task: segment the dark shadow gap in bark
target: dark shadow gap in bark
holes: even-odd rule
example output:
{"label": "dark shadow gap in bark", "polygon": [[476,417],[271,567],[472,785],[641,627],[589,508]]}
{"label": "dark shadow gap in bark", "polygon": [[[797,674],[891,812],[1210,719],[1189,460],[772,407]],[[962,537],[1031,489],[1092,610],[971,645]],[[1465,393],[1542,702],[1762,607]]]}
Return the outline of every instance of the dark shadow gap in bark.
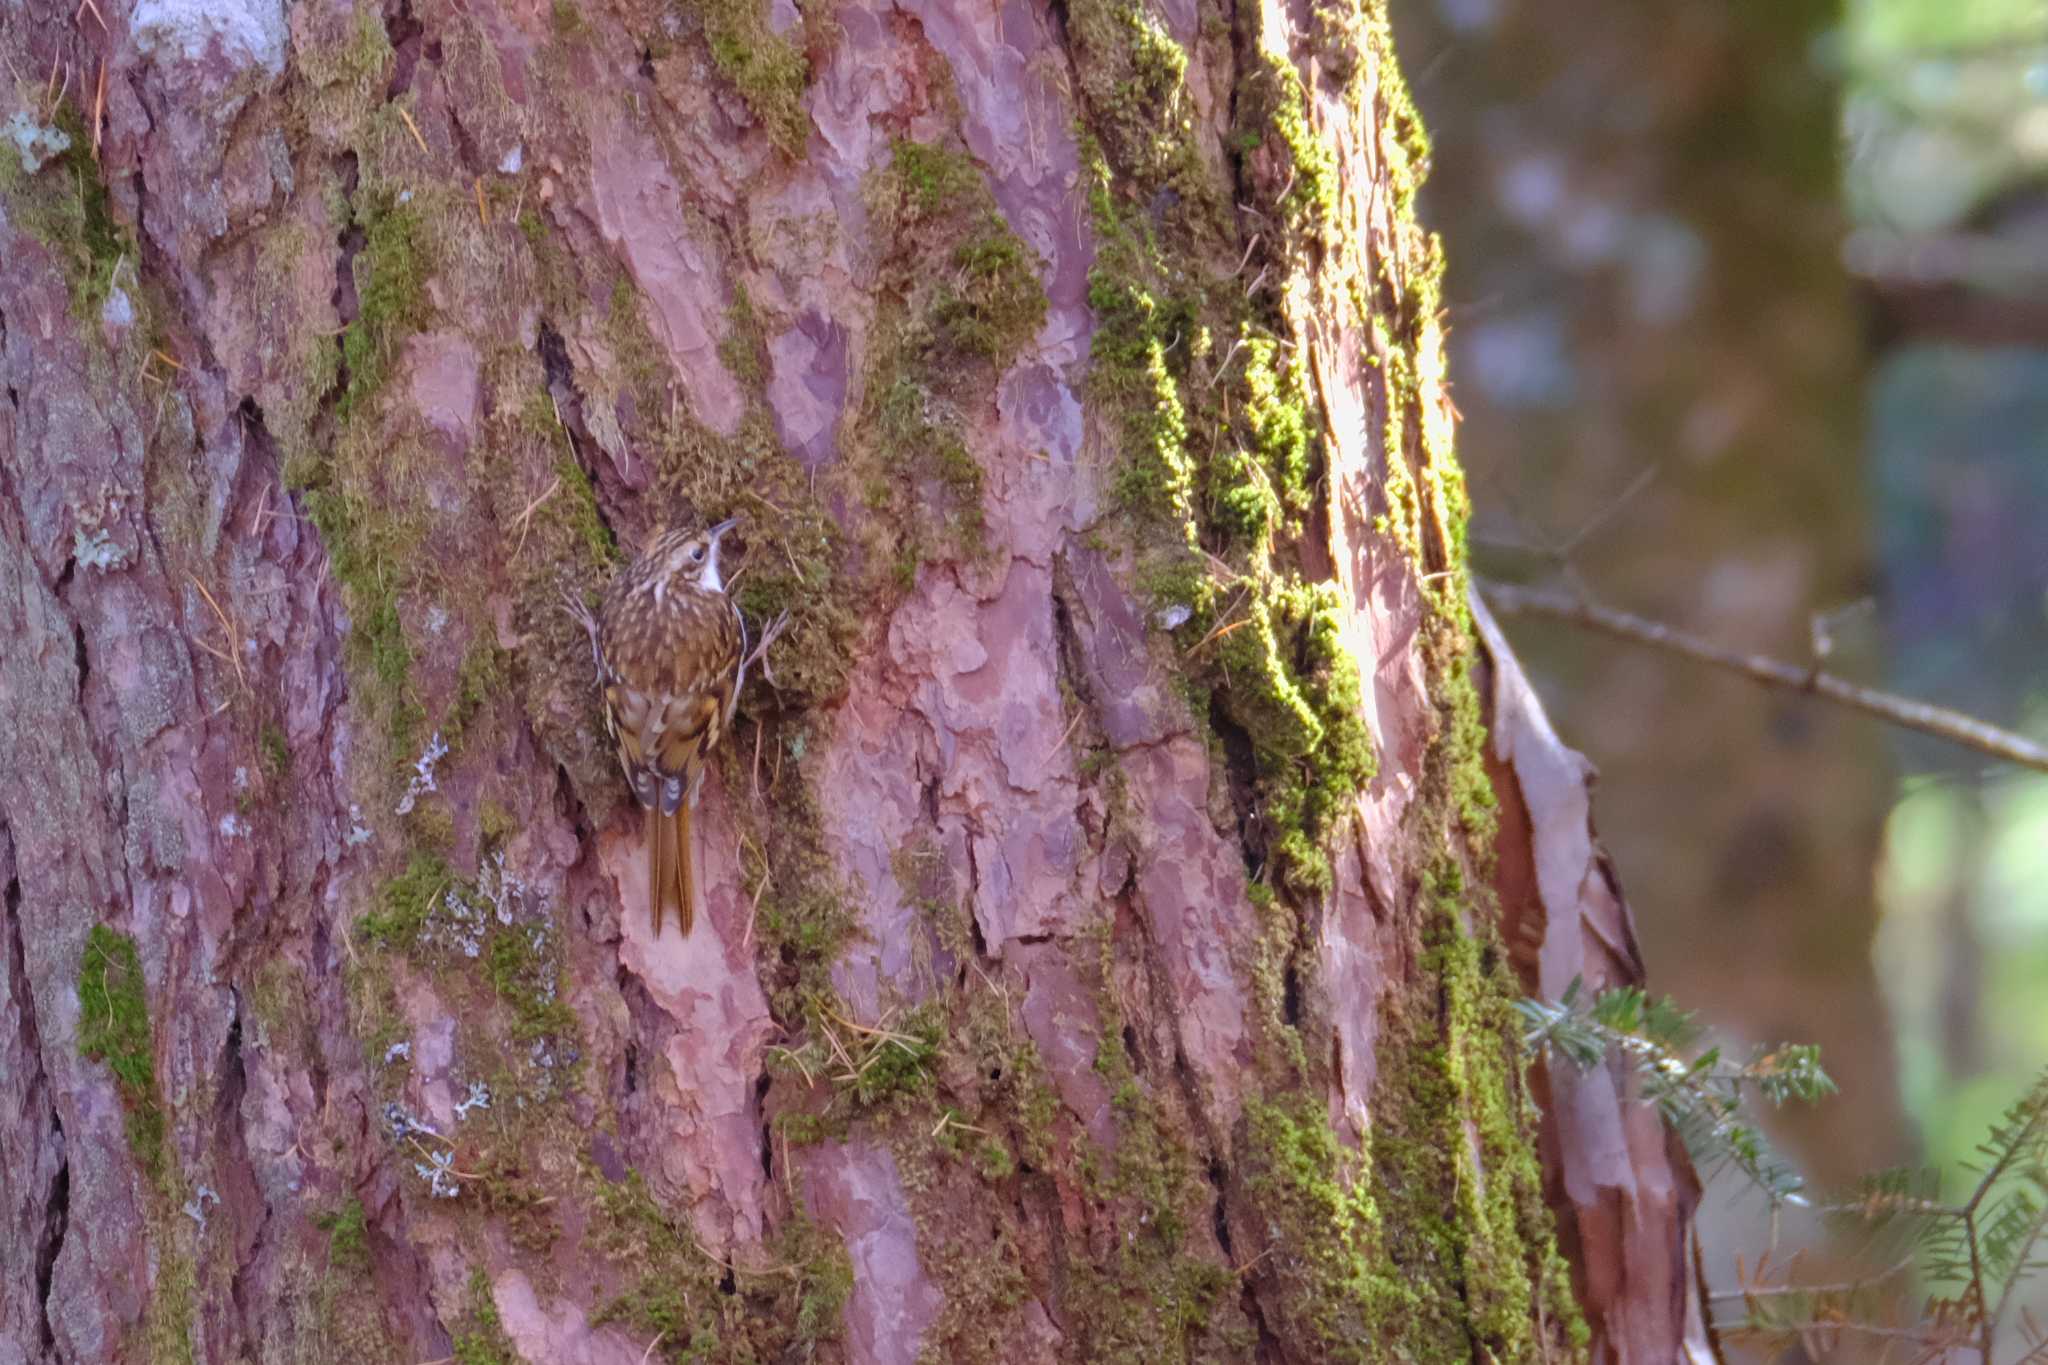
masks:
{"label": "dark shadow gap in bark", "polygon": [[[70,1176],[68,1154],[60,1159],[44,1212],[41,1243],[38,1248],[36,1262],[37,1301],[39,1306],[39,1336],[45,1358],[55,1359],[55,1335],[49,1312],[54,1276],[54,1268],[68,1230]],[[62,1153],[64,1146],[63,1127],[53,1108],[51,1114],[51,1128],[54,1143]]]}
{"label": "dark shadow gap in bark", "polygon": [[[7,319],[5,311],[0,309],[0,357],[4,357],[7,351],[9,335]],[[20,407],[20,398],[17,390],[11,383],[6,386],[6,393],[11,407],[18,413]]]}
{"label": "dark shadow gap in bark", "polygon": [[1209,711],[1211,728],[1223,751],[1225,763],[1225,782],[1235,819],[1235,832],[1248,882],[1256,880],[1266,861],[1266,843],[1256,801],[1257,756],[1249,734],[1230,716],[1221,691],[1212,695]]}
{"label": "dark shadow gap in bark", "polygon": [[1215,1189],[1215,1197],[1212,1206],[1213,1230],[1219,1247],[1230,1264],[1235,1266],[1236,1260],[1232,1237],[1228,1225],[1226,1195],[1226,1173],[1220,1157],[1212,1152],[1206,1171],[1209,1182]]}
{"label": "dark shadow gap in bark", "polygon": [[588,477],[596,494],[594,511],[614,542],[624,548],[629,543],[613,520],[607,505],[608,498],[616,493],[616,480],[607,480],[588,451],[595,444],[584,421],[581,397],[575,383],[574,368],[563,336],[545,316],[538,323],[536,346],[556,415],[566,435],[572,456],[580,470]]}
{"label": "dark shadow gap in bark", "polygon": [[410,0],[398,0],[395,4],[386,3],[383,18],[387,38],[394,52],[394,72],[385,94],[386,102],[395,101],[410,90],[418,62],[422,54],[424,26],[413,14]]}
{"label": "dark shadow gap in bark", "polygon": [[[579,854],[578,863],[591,856],[592,844],[596,832],[587,808],[580,798],[565,765],[557,762],[554,769],[556,810],[558,815],[571,825],[576,835]],[[586,924],[591,922],[586,906]]]}
{"label": "dark shadow gap in bark", "polygon": [[[228,496],[226,518],[234,518],[244,506],[251,509],[245,522],[247,541],[258,557],[290,574],[290,557],[303,546],[303,539],[293,535],[297,525],[293,516],[272,514],[275,507],[290,507],[290,492],[283,485],[284,460],[274,437],[268,430],[265,413],[253,395],[244,395],[237,405],[234,420],[240,434],[240,450]],[[272,688],[257,697],[256,705],[266,723],[289,744],[285,697],[281,688]],[[274,666],[275,647],[262,643],[248,661],[261,669]]]}
{"label": "dark shadow gap in bark", "polygon": [[[494,171],[498,161],[497,157],[487,155],[483,150],[476,135],[464,120],[462,101],[448,98],[444,106],[455,141],[459,161],[473,177],[487,176]],[[429,64],[438,70],[443,66],[444,56],[441,40],[437,38],[426,45],[425,56]]]}
{"label": "dark shadow gap in bark", "polygon": [[[18,1079],[27,1106],[33,1106],[40,1097],[44,1080],[41,1069],[42,1041],[29,982],[25,946],[21,930],[22,888],[15,870],[10,830],[0,824],[0,866],[9,873],[0,902],[4,906],[5,946],[9,978],[15,985],[23,1052],[29,1063],[30,1074]],[[41,1216],[35,1256],[35,1276],[39,1342],[43,1358],[55,1359],[55,1335],[49,1312],[55,1265],[68,1229],[70,1189],[69,1164],[61,1120],[52,1104],[49,1115],[51,1145],[58,1154],[58,1164]]]}
{"label": "dark shadow gap in bark", "polygon": [[[449,125],[455,139],[458,158],[462,165],[474,175],[479,176],[488,168],[482,156],[475,136],[461,117],[459,105],[451,104],[448,108]],[[429,50],[429,59],[439,66],[439,44],[435,43]]]}
{"label": "dark shadow gap in bark", "polygon": [[353,270],[354,261],[366,243],[366,234],[361,225],[353,221],[353,199],[360,182],[360,167],[355,151],[345,151],[336,158],[336,172],[343,204],[350,210],[350,221],[338,232],[336,240],[337,254],[335,286],[330,298],[339,326],[331,343],[337,352],[333,384],[319,397],[322,407],[330,410],[338,395],[347,393],[351,382],[346,343],[346,333],[360,315],[360,301]]}
{"label": "dark shadow gap in bark", "polygon": [[565,401],[565,395],[557,389],[569,389],[573,392],[573,365],[568,355],[565,339],[545,316],[538,322],[537,345],[546,381],[558,403]]}
{"label": "dark shadow gap in bark", "polygon": [[[326,1051],[316,1048],[311,1051],[308,1061],[308,1076],[314,1097],[316,1109],[325,1111],[330,1080]],[[316,947],[324,950],[328,936],[324,918],[316,918],[314,924]],[[332,967],[322,967],[320,978],[324,981],[338,980],[338,975]]]}
{"label": "dark shadow gap in bark", "polygon": [[[353,271],[353,263],[366,241],[365,232],[359,224],[352,223],[338,236],[339,253],[336,272],[336,287],[331,297],[340,323],[344,330],[356,321],[361,311]],[[335,387],[345,390],[348,378],[345,358]]]}
{"label": "dark shadow gap in bark", "polygon": [[[236,993],[236,1014],[231,1018],[222,1050],[221,1081],[214,1116],[216,1150],[227,1158],[216,1165],[223,1188],[216,1192],[212,1214],[227,1219],[229,1231],[227,1241],[234,1254],[229,1279],[229,1296],[246,1337],[252,1340],[260,1338],[265,1297],[259,1285],[252,1289],[248,1279],[261,1261],[260,1251],[271,1222],[271,1209],[254,1181],[240,1117],[247,1081],[240,993]],[[240,1226],[244,1218],[253,1215],[257,1226],[243,1239]]]}

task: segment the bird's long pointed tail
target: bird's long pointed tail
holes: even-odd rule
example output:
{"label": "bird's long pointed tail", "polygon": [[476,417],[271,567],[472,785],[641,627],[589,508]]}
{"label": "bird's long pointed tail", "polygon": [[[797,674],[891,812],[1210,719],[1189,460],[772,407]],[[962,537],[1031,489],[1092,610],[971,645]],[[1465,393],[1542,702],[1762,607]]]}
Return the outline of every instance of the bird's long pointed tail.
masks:
{"label": "bird's long pointed tail", "polygon": [[679,804],[675,815],[673,834],[676,875],[675,882],[681,935],[687,937],[692,930],[694,917],[694,878],[691,807],[687,800]]}
{"label": "bird's long pointed tail", "polygon": [[673,818],[662,816],[656,808],[646,809],[646,838],[650,853],[650,912],[654,935],[659,938],[664,922],[666,908],[673,903],[677,910],[680,930],[685,937],[692,931],[694,916],[694,887],[690,807],[687,802],[678,806]]}
{"label": "bird's long pointed tail", "polygon": [[663,910],[667,891],[674,877],[670,867],[672,856],[665,845],[669,822],[652,806],[645,808],[645,836],[649,859],[649,907],[654,937],[659,937],[663,922]]}

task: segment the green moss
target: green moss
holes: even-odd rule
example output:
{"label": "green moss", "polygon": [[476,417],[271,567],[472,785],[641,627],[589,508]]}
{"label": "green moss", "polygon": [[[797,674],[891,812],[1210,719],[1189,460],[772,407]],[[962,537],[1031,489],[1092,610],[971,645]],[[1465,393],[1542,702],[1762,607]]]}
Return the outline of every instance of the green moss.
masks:
{"label": "green moss", "polygon": [[453,1337],[453,1358],[457,1365],[517,1365],[522,1359],[504,1333],[489,1281],[481,1268],[473,1270],[468,1286],[468,1312],[470,1326]]}
{"label": "green moss", "polygon": [[441,896],[458,881],[440,854],[422,850],[411,853],[405,871],[385,884],[378,895],[378,909],[359,917],[355,926],[368,943],[406,951],[412,949]]}
{"label": "green moss", "polygon": [[1454,609],[1454,621],[1461,622],[1452,636],[1463,645],[1446,650],[1435,691],[1444,720],[1441,736],[1451,804],[1472,849],[1489,851],[1498,829],[1498,799],[1486,768],[1487,731],[1483,719],[1482,703],[1471,677],[1473,662],[1469,609],[1461,601]]}
{"label": "green moss", "polygon": [[[1317,437],[1300,366],[1276,367],[1277,344],[1272,337],[1245,336],[1246,420],[1253,448],[1276,498],[1290,516],[1298,518],[1310,511],[1315,493]],[[1291,536],[1302,534],[1298,524],[1289,528]]]}
{"label": "green moss", "polygon": [[685,1223],[674,1220],[655,1202],[637,1171],[621,1181],[597,1186],[598,1214],[590,1226],[593,1243],[619,1266],[631,1286],[601,1308],[592,1321],[630,1323],[636,1334],[659,1339],[649,1358],[689,1362],[803,1360],[842,1335],[843,1309],[852,1287],[852,1262],[836,1235],[798,1215],[785,1223],[765,1250],[771,1268],[761,1272],[706,1256]]}
{"label": "green moss", "polygon": [[513,656],[497,644],[495,636],[486,628],[471,642],[458,671],[455,690],[439,727],[450,750],[460,751],[471,724],[489,705],[509,689]]}
{"label": "green moss", "polygon": [[[1249,1200],[1268,1233],[1258,1297],[1320,1359],[1384,1362],[1561,1359],[1584,1340],[1542,1199],[1506,979],[1486,906],[1469,903],[1455,870],[1487,865],[1495,826],[1464,597],[1464,494],[1442,398],[1441,252],[1413,226],[1411,201],[1428,155],[1392,60],[1381,4],[1327,6],[1315,17],[1320,99],[1334,82],[1359,117],[1360,72],[1371,70],[1386,98],[1381,145],[1398,203],[1391,236],[1370,246],[1337,235],[1335,160],[1313,126],[1291,34],[1265,34],[1266,11],[1239,11],[1238,51],[1252,56],[1236,95],[1238,188],[1251,187],[1261,236],[1252,243],[1211,210],[1217,199],[1182,137],[1183,68],[1144,9],[1106,2],[1070,9],[1080,89],[1098,142],[1083,147],[1098,248],[1088,294],[1096,318],[1089,400],[1118,445],[1112,485],[1126,517],[1133,575],[1158,603],[1189,608],[1178,633],[1183,689],[1198,720],[1213,723],[1215,766],[1249,780],[1258,818],[1241,826],[1261,935],[1251,963],[1260,1047],[1243,1145]],[[1387,1006],[1365,1149],[1349,1150],[1330,1127],[1325,1051],[1289,1019],[1288,1000],[1314,1001],[1313,908],[1332,886],[1328,846],[1376,768],[1362,672],[1344,637],[1353,611],[1304,541],[1325,498],[1324,426],[1300,349],[1335,301],[1352,307],[1386,382],[1389,530],[1423,584],[1425,608],[1419,639],[1439,719],[1406,828],[1441,864],[1426,902],[1405,926],[1420,958],[1410,991]],[[1098,1061],[1119,1121],[1116,1191],[1172,1216],[1174,1125],[1121,1060],[1120,1026],[1108,1001]],[[1139,1135],[1128,1167],[1120,1144]],[[1393,251],[1398,270],[1368,257]]]}
{"label": "green moss", "polygon": [[846,476],[875,515],[863,519],[870,564],[892,566],[892,588],[909,588],[921,563],[947,552],[968,559],[983,553],[982,472],[963,435],[973,413],[987,403],[1001,374],[1023,353],[1042,326],[1048,306],[1040,278],[1044,263],[1008,226],[974,162],[952,146],[897,140],[890,164],[872,177],[865,191],[879,238],[888,244],[877,289],[878,309],[871,365],[861,387],[863,400],[848,426]]}
{"label": "green moss", "polygon": [[799,1021],[816,1002],[832,998],[831,967],[859,931],[833,862],[825,850],[815,804],[799,778],[777,801],[777,818],[741,844],[746,892],[756,900],[755,926],[764,959],[776,965],[766,978],[771,1006],[778,1019]]}
{"label": "green moss", "polygon": [[166,1245],[171,1239],[158,1216],[153,1238],[162,1249],[151,1288],[150,1299],[144,1322],[147,1357],[154,1365],[193,1365],[193,1303],[198,1291],[197,1276],[193,1258],[181,1249]]}
{"label": "green moss", "polygon": [[1217,695],[1229,715],[1250,737],[1257,761],[1259,793],[1272,831],[1267,852],[1285,886],[1304,895],[1320,894],[1331,885],[1326,843],[1347,811],[1352,798],[1376,772],[1375,746],[1364,716],[1363,684],[1356,660],[1342,640],[1342,624],[1349,614],[1334,583],[1290,579],[1256,581],[1248,592],[1243,625],[1221,639],[1219,655],[1229,686]]}
{"label": "green moss", "polygon": [[[481,1070],[484,1058],[500,1054],[507,1068],[493,1089],[502,1099],[546,1100],[559,1093],[570,1071],[557,1062],[536,1063],[532,1045],[543,1040],[574,1040],[579,1023],[561,993],[561,955],[553,924],[531,915],[497,854],[479,882],[459,878],[438,849],[415,845],[403,872],[382,885],[375,908],[357,919],[354,928],[363,947],[387,951],[415,969],[432,973],[444,998],[457,1001],[465,1030],[464,1048]],[[514,911],[509,923],[500,911]]]}
{"label": "green moss", "polygon": [[345,1274],[360,1274],[367,1271],[370,1265],[365,1210],[359,1198],[351,1195],[337,1209],[315,1216],[314,1224],[329,1234],[327,1252],[329,1267]]}
{"label": "green moss", "polygon": [[615,539],[599,512],[595,492],[586,473],[570,454],[564,454],[555,464],[555,473],[562,481],[567,494],[564,510],[566,522],[593,564],[601,568],[618,564],[622,558]]}
{"label": "green moss", "polygon": [[262,768],[269,780],[275,781],[289,775],[291,768],[291,756],[286,737],[281,727],[267,722],[262,728],[259,739]]}
{"label": "green moss", "polygon": [[936,1010],[921,1006],[900,1028],[890,1030],[890,1036],[874,1039],[872,1048],[865,1048],[849,1085],[855,1103],[864,1107],[882,1106],[899,1098],[924,1094],[931,1089],[930,1063],[938,1048],[940,1025]]}
{"label": "green moss", "polygon": [[349,381],[336,413],[344,424],[381,389],[391,371],[399,342],[423,323],[427,308],[424,285],[431,266],[421,212],[414,204],[385,191],[359,193],[354,209],[355,221],[365,235],[352,266],[359,312],[343,336],[342,355]]}
{"label": "green moss", "polygon": [[410,846],[444,856],[454,847],[456,835],[455,814],[452,806],[438,794],[428,794],[416,798],[413,808],[404,818],[404,832]]}
{"label": "green moss", "polygon": [[802,1030],[806,1040],[800,1046],[777,1049],[769,1060],[779,1074],[815,1087],[828,1080],[831,1088],[820,1109],[789,1113],[783,1128],[801,1142],[844,1133],[854,1121],[881,1111],[896,1112],[934,1091],[933,1065],[942,1043],[943,1013],[933,1004],[922,1005],[900,1021],[888,1019],[873,1027],[855,1025],[835,996],[815,990],[802,1002]]}
{"label": "green moss", "polygon": [[970,1163],[981,1178],[992,1183],[1007,1180],[1017,1171],[1016,1158],[1004,1142],[971,1124],[960,1110],[950,1106],[942,1111],[936,1139],[940,1150]]}
{"label": "green moss", "polygon": [[776,145],[787,157],[800,158],[809,139],[810,122],[802,102],[809,78],[809,60],[803,49],[767,25],[764,0],[688,0],[687,7],[699,17],[714,65],[729,80]]}
{"label": "green moss", "polygon": [[1363,1150],[1350,1151],[1332,1130],[1321,1085],[1248,1105],[1249,1184],[1271,1234],[1267,1260],[1275,1313],[1317,1345],[1318,1358],[1347,1362],[1551,1360],[1585,1343],[1565,1264],[1556,1249],[1534,1148],[1535,1116],[1523,1089],[1507,973],[1486,905],[1473,905],[1453,862],[1444,860],[1428,872],[1420,959],[1410,985],[1388,1008],[1376,1052],[1379,1080],[1369,1108],[1374,1120]]}
{"label": "green moss", "polygon": [[287,479],[318,480],[301,486],[301,504],[327,546],[330,570],[345,590],[352,622],[346,645],[346,662],[371,715],[380,717],[394,750],[409,756],[415,751],[425,713],[409,686],[413,655],[399,612],[397,576],[419,537],[401,522],[377,514],[369,498],[341,487],[330,470],[320,463],[310,462],[287,469]]}
{"label": "green moss", "polygon": [[545,1037],[573,1036],[577,1022],[574,1012],[560,996],[560,966],[544,941],[535,931],[514,929],[490,932],[483,956],[486,975],[499,998],[512,1010],[513,1020],[512,1040],[526,1042]]}
{"label": "green moss", "polygon": [[501,802],[492,798],[485,798],[479,815],[478,828],[482,841],[486,847],[502,847],[519,830],[519,822],[514,813]]}
{"label": "green moss", "polygon": [[758,393],[766,376],[765,341],[761,323],[753,307],[750,295],[743,283],[735,283],[732,300],[727,311],[727,333],[719,344],[719,355],[729,373],[748,391]]}
{"label": "green moss", "polygon": [[1193,176],[1196,160],[1191,137],[1193,110],[1185,85],[1188,57],[1142,0],[1075,0],[1068,8],[1068,32],[1073,42],[1078,92],[1087,114],[1085,125],[1098,137],[1121,172],[1149,185],[1183,184]]}
{"label": "green moss", "polygon": [[1039,276],[1044,263],[996,214],[990,213],[973,235],[956,247],[951,257],[955,276],[931,308],[936,345],[946,351],[977,355],[994,362],[998,369],[1006,367],[1042,327],[1048,304]]}
{"label": "green moss", "polygon": [[1566,1267],[1556,1246],[1534,1149],[1535,1113],[1521,1081],[1519,1031],[1510,1003],[1517,993],[1495,935],[1491,897],[1466,885],[1456,863],[1446,857],[1427,872],[1423,950],[1414,985],[1389,1016],[1391,1025],[1380,1046],[1380,1083],[1373,1102],[1376,1188],[1390,1238],[1388,1253],[1429,1305],[1458,1304],[1455,1314],[1418,1314],[1416,1349],[1465,1356],[1482,1351],[1501,1361],[1547,1359],[1546,1351],[1584,1341]]}
{"label": "green moss", "polygon": [[379,10],[367,7],[355,10],[340,41],[294,44],[293,71],[304,81],[304,93],[311,93],[315,112],[330,114],[364,108],[382,95],[395,56]]}
{"label": "green moss", "polygon": [[[927,386],[904,374],[882,389],[871,417],[864,413],[877,433],[890,476],[869,482],[867,504],[879,514],[899,510],[890,520],[913,521],[898,505],[909,500],[903,483],[923,484],[927,515],[950,525],[954,550],[971,556],[982,548],[985,523],[982,501],[983,480],[980,468],[956,431],[932,418],[945,404]],[[937,547],[927,546],[922,525],[914,523],[903,530],[897,553],[916,563]]]}
{"label": "green moss", "polygon": [[1095,1067],[1111,1089],[1117,1136],[1112,1154],[1089,1148],[1081,1164],[1081,1180],[1089,1200],[1119,1233],[1111,1244],[1092,1247],[1069,1268],[1072,1290],[1066,1305],[1088,1360],[1138,1365],[1158,1359],[1240,1359],[1250,1353],[1256,1336],[1237,1304],[1239,1285],[1235,1272],[1198,1248],[1192,1230],[1208,1217],[1220,1192],[1203,1179],[1192,1136],[1193,1120],[1176,1099],[1154,1093],[1141,1084],[1125,1045],[1124,1012],[1113,988],[1111,935],[1106,921],[1101,930],[1101,983],[1098,990],[1099,1039]]}
{"label": "green moss", "polygon": [[983,186],[980,174],[971,160],[957,150],[941,144],[899,138],[893,141],[888,186],[901,195],[901,203],[894,207],[892,231],[898,230],[908,221],[937,219],[957,206],[978,206]]}
{"label": "green moss", "polygon": [[1289,162],[1285,176],[1289,188],[1278,207],[1305,230],[1315,233],[1334,219],[1337,182],[1335,154],[1307,120],[1305,90],[1292,58],[1282,53],[1261,52],[1262,65],[1244,85],[1239,115],[1248,122],[1248,136],[1263,141],[1267,136],[1285,150]]}
{"label": "green moss", "polygon": [[[59,104],[50,122],[70,140],[66,150],[48,159],[32,177],[12,155],[0,156],[0,189],[15,225],[33,237],[55,256],[68,284],[75,320],[95,328],[118,269],[139,271],[140,255],[130,234],[116,223],[93,151],[93,138],[83,115],[68,99]],[[138,289],[139,275],[130,274],[127,293],[139,311],[147,306]]]}
{"label": "green moss", "polygon": [[134,939],[99,923],[90,929],[81,959],[77,984],[79,1004],[79,1051],[86,1059],[105,1062],[117,1081],[126,1115],[127,1136],[138,1163],[153,1181],[161,1178],[164,1167],[165,1120],[154,1073],[153,1044],[147,1006],[146,987]]}
{"label": "green moss", "polygon": [[944,1286],[945,1300],[938,1314],[924,1332],[918,1365],[995,1365],[1013,1357],[1019,1331],[1018,1310],[1031,1299],[1031,1287],[1024,1272],[1022,1250],[1006,1226],[998,1228],[991,1236],[977,1236],[979,1229],[931,1226],[943,1222],[934,1218],[920,1232],[919,1260]]}
{"label": "green moss", "polygon": [[1370,1363],[1452,1358],[1416,1354],[1418,1315],[1453,1316],[1457,1305],[1427,1303],[1428,1287],[1403,1278],[1385,1251],[1382,1217],[1371,1193],[1371,1153],[1351,1153],[1335,1138],[1324,1107],[1311,1096],[1298,1096],[1275,1103],[1257,1100],[1247,1106],[1249,1186],[1275,1233],[1269,1274],[1276,1283],[1282,1311],[1332,1362]]}

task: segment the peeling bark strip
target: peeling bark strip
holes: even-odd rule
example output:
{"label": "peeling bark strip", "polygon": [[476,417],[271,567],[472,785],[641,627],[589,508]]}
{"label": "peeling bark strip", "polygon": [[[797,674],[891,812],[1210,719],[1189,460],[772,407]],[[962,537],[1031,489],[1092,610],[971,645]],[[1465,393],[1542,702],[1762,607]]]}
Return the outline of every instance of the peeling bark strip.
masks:
{"label": "peeling bark strip", "polygon": [[[1500,765],[1487,770],[1436,293],[1439,260],[1411,205],[1427,157],[1376,4],[699,0],[98,2],[0,15],[0,54],[22,74],[0,161],[0,543],[0,1084],[24,1100],[0,1117],[0,1360],[1670,1360],[1684,1338],[1684,1162],[1590,1082],[1540,1131],[1507,1006],[1541,868],[1544,969],[1582,922],[1625,945],[1626,907],[1556,892],[1559,866],[1595,867],[1581,808],[1530,792],[1558,751],[1493,643]],[[745,517],[735,590],[750,619],[794,618],[709,776],[697,824],[707,923],[651,938],[637,831],[601,735],[586,643],[558,599],[595,591],[655,527]]]}

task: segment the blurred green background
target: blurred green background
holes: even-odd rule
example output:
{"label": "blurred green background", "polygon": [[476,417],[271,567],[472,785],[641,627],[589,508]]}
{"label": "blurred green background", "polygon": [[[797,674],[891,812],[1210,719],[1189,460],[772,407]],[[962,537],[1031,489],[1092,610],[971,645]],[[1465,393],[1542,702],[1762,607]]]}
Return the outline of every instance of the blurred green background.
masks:
{"label": "blurred green background", "polygon": [[[1447,241],[1452,364],[1479,571],[1502,579],[1582,585],[1592,596],[1735,646],[1807,663],[1824,633],[1833,671],[2048,736],[2048,0],[1393,0],[1397,44],[1437,148],[1424,211]],[[1634,906],[1654,988],[1697,1010],[1733,1049],[1782,1040],[1817,1042],[1842,1094],[1768,1126],[1821,1191],[1887,1165],[1938,1165],[1955,1185],[1988,1125],[2048,1061],[2048,784],[1821,705],[1534,618],[1505,622],[1563,734],[1601,769],[1596,816]],[[1725,1183],[1709,1191],[1707,1263],[1717,1287],[1770,1239],[1761,1205]]]}

